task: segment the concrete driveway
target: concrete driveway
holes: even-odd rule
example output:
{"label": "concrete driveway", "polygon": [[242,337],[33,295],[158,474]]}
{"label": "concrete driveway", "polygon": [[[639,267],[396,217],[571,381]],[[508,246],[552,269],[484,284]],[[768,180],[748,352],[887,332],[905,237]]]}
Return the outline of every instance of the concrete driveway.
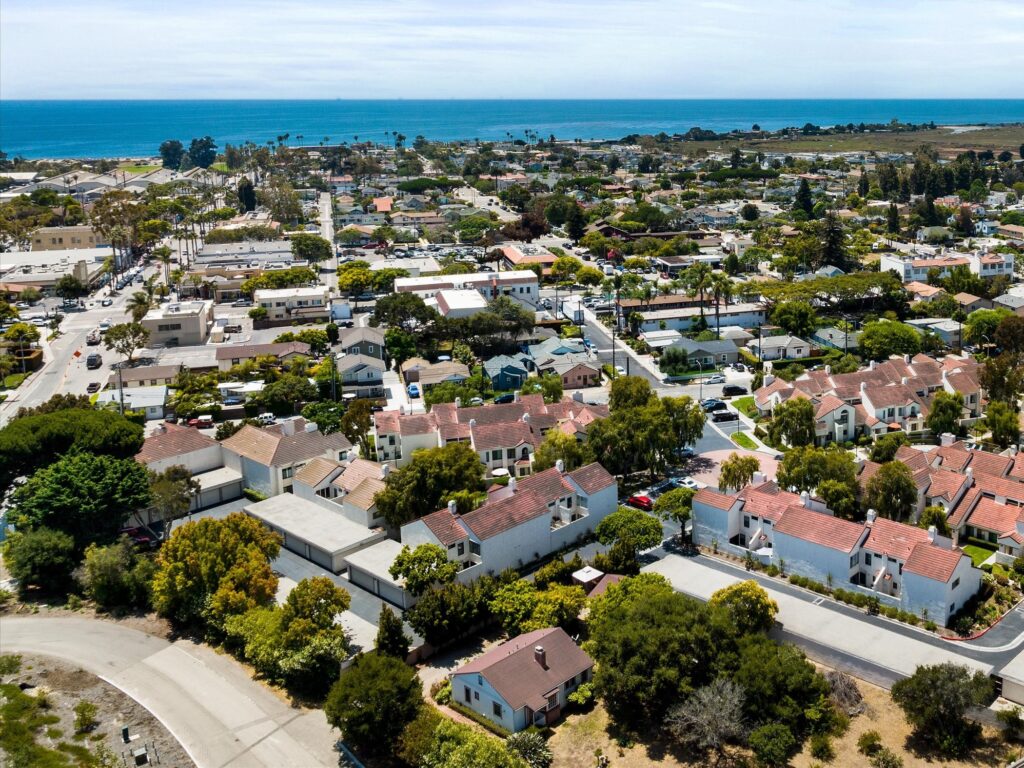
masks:
{"label": "concrete driveway", "polygon": [[173,643],[138,631],[100,620],[77,618],[4,617],[0,641],[0,651],[50,655],[78,665],[115,686],[147,708],[175,736],[199,768],[220,768],[231,766],[318,768],[338,765],[338,758],[333,746],[337,737],[327,723],[323,711],[297,708],[250,678],[244,668],[227,656],[183,639]]}

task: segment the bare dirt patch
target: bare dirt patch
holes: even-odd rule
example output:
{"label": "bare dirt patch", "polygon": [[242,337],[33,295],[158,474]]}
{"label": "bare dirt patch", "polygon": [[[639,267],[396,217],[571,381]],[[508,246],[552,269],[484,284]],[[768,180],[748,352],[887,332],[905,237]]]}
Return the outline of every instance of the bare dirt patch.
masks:
{"label": "bare dirt patch", "polygon": [[[803,752],[792,759],[792,768],[810,768],[814,766],[827,766],[831,768],[865,768],[868,764],[867,758],[858,752],[856,746],[859,736],[869,730],[879,731],[883,743],[903,759],[905,768],[919,768],[939,766],[943,768],[980,768],[1005,765],[1022,751],[1020,747],[1008,745],[996,731],[986,728],[984,732],[984,742],[968,759],[952,761],[914,750],[910,740],[911,729],[898,708],[894,705],[885,689],[857,680],[857,685],[864,698],[867,711],[851,719],[850,728],[842,737],[832,740],[836,757],[826,765],[810,756],[808,742]],[[642,744],[616,740],[617,734],[604,708],[599,705],[587,713],[570,715],[555,727],[555,733],[548,742],[553,754],[555,768],[595,768],[598,753],[609,758],[609,768],[641,768],[645,766],[660,766],[664,768],[677,768],[708,765],[714,763],[705,757],[690,759],[667,750],[664,744]],[[727,755],[718,765],[727,766],[733,762]]]}
{"label": "bare dirt patch", "polygon": [[[134,765],[133,751],[146,747],[152,763],[169,768],[194,768],[194,764],[179,744],[151,713],[124,693],[82,669],[50,657],[21,654],[21,671],[4,677],[3,682],[28,687],[25,691],[37,696],[42,690],[51,704],[47,712],[60,719],[36,735],[36,743],[55,750],[61,742],[77,744],[94,752],[103,744],[125,765]],[[84,700],[97,706],[96,728],[84,734],[76,734],[74,706]],[[127,727],[133,739],[128,745],[122,739],[122,727]],[[0,752],[0,765],[4,759]]]}

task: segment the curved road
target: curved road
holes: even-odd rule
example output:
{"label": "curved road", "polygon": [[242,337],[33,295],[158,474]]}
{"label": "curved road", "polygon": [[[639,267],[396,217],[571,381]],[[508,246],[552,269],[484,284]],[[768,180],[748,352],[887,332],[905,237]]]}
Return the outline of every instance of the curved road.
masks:
{"label": "curved road", "polygon": [[209,648],[182,640],[174,643],[102,620],[75,618],[6,617],[0,620],[0,651],[50,655],[78,665],[119,688],[153,713],[182,745],[199,768],[246,767],[325,768],[339,764],[333,746],[336,739],[321,710],[296,709],[253,680],[239,664]]}

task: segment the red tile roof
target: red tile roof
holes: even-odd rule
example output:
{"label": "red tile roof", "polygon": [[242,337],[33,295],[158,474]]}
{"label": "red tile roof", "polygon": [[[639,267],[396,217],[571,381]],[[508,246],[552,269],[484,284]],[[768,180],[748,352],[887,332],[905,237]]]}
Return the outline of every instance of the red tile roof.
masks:
{"label": "red tile roof", "polygon": [[487,539],[500,534],[528,521],[551,513],[547,506],[547,501],[535,492],[528,490],[517,489],[514,495],[495,501],[486,503],[482,506],[462,516],[462,520],[479,539]]}
{"label": "red tile roof", "polygon": [[600,463],[594,462],[567,474],[569,478],[578,485],[583,492],[589,495],[614,485],[616,480]]}
{"label": "red tile roof", "polygon": [[460,523],[457,515],[453,515],[447,507],[420,518],[429,529],[445,547],[449,547],[468,538],[467,533]]}
{"label": "red tile roof", "polygon": [[727,510],[731,508],[736,501],[736,497],[719,492],[710,488],[702,488],[693,496],[693,502],[698,502],[723,510]]}
{"label": "red tile roof", "polygon": [[958,550],[951,550],[925,543],[919,543],[913,549],[904,566],[904,573],[912,573],[944,583],[949,581],[962,558],[967,556]]}
{"label": "red tile roof", "polygon": [[530,424],[520,421],[509,423],[475,424],[470,429],[475,450],[480,451],[487,451],[495,449],[514,448],[526,444],[534,446],[534,436]]}
{"label": "red tile roof", "polygon": [[926,495],[930,498],[941,497],[951,502],[967,480],[964,475],[942,469],[928,468],[930,482]]}
{"label": "red tile roof", "polygon": [[878,518],[869,526],[870,531],[864,547],[878,553],[890,556],[897,559],[905,561],[910,555],[916,544],[929,542],[929,534],[926,530],[883,518]]}
{"label": "red tile roof", "polygon": [[982,528],[1001,534],[1014,531],[1021,508],[999,503],[989,497],[981,497],[968,520],[971,526]]}
{"label": "red tile roof", "polygon": [[800,505],[802,501],[799,495],[786,491],[782,491],[773,483],[767,483],[756,487],[749,487],[740,492],[739,496],[743,503],[742,513],[756,515],[774,522],[778,521],[781,514],[789,505]]}
{"label": "red tile roof", "polygon": [[776,534],[780,533],[844,552],[850,552],[856,547],[864,533],[865,526],[794,504],[786,508],[779,517],[775,527]]}

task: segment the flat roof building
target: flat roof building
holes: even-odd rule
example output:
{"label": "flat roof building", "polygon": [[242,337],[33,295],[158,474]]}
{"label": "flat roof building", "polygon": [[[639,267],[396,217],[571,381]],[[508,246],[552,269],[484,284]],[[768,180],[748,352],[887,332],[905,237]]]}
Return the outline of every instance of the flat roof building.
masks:
{"label": "flat roof building", "polygon": [[150,309],[140,322],[150,333],[149,346],[172,344],[170,345],[190,346],[206,344],[212,322],[213,301],[198,301],[177,302]]}

